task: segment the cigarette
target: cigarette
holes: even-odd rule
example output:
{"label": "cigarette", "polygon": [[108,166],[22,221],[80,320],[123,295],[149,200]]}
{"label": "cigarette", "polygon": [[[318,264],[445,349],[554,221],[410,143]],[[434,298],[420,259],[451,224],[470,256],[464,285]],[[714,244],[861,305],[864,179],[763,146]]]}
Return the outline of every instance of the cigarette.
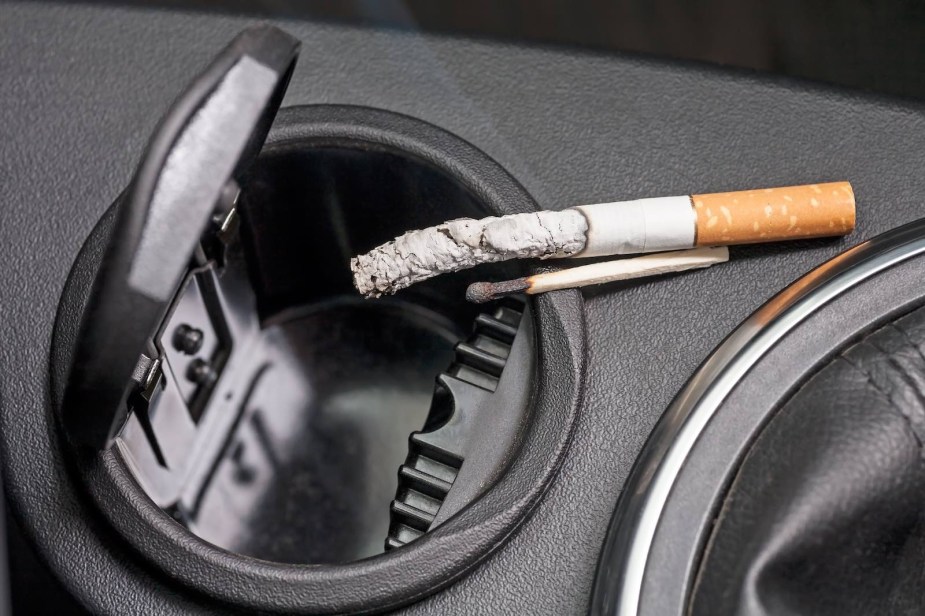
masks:
{"label": "cigarette", "polygon": [[500,282],[479,282],[471,284],[466,291],[466,300],[476,303],[484,303],[509,295],[521,293],[532,295],[556,290],[594,285],[623,280],[655,276],[694,269],[704,268],[728,261],[729,255],[727,247],[721,246],[660,253],[644,256],[599,263]]}
{"label": "cigarette", "polygon": [[546,211],[480,219],[459,219],[425,229],[412,231],[351,260],[355,286],[365,297],[380,297],[441,274],[463,270],[481,264],[520,258],[556,258],[589,257],[669,251],[705,246],[741,244],[844,235],[855,229],[855,200],[851,185],[847,181],[799,186],[707,194],[700,194],[583,205],[559,211]]}

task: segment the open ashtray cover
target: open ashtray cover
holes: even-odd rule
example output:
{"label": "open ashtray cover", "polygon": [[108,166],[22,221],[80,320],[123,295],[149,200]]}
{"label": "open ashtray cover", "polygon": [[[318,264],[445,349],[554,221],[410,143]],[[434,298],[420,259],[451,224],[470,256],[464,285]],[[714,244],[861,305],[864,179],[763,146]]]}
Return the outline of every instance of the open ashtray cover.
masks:
{"label": "open ashtray cover", "polygon": [[[156,357],[152,338],[186,272],[210,232],[218,235],[227,228],[239,187],[245,183],[247,169],[259,152],[277,112],[297,58],[300,42],[273,26],[255,26],[244,31],[227,46],[175,102],[157,128],[118,206],[112,232],[83,315],[61,411],[66,431],[77,443],[104,449],[127,420],[129,395],[145,391],[146,380],[152,373],[151,358]],[[211,379],[207,367],[190,366],[193,375],[199,368],[201,385],[207,387]],[[177,342],[177,347],[196,344],[197,332],[190,332],[190,340]]]}

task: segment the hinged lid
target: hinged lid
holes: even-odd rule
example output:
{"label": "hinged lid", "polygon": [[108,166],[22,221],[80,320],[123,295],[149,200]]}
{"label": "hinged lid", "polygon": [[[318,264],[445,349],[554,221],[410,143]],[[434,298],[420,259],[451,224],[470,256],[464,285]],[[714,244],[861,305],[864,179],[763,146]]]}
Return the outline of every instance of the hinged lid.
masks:
{"label": "hinged lid", "polygon": [[229,206],[229,195],[246,182],[245,172],[261,148],[281,102],[298,54],[299,41],[273,26],[255,26],[239,34],[174,103],[157,128],[127,190],[122,194],[112,233],[82,319],[62,409],[65,426],[70,436],[81,443],[103,448],[122,425],[127,414],[126,399],[136,366],[177,288],[200,241],[200,237],[217,209]]}

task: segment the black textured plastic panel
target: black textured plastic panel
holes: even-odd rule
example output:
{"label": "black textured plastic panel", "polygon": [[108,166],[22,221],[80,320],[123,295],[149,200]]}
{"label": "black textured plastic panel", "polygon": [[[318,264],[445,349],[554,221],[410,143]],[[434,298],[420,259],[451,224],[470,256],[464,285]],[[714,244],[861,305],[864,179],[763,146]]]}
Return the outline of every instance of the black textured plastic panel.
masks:
{"label": "black textured plastic panel", "polygon": [[[284,105],[330,102],[376,106],[424,119],[473,142],[519,179],[543,208],[561,208],[575,203],[841,179],[853,181],[859,205],[858,232],[850,239],[734,249],[729,265],[657,281],[611,286],[589,292],[584,311],[590,338],[586,404],[560,476],[537,511],[512,540],[469,577],[407,609],[412,613],[576,613],[586,609],[601,541],[627,473],[656,419],[695,368],[737,323],[787,283],[852,243],[925,214],[925,112],[919,107],[792,82],[690,65],[670,65],[633,58],[509,46],[396,32],[290,22],[279,24],[303,40],[303,53]],[[249,20],[220,16],[76,6],[4,3],[0,8],[0,113],[2,117],[0,220],[0,303],[0,436],[11,511],[65,584],[97,613],[229,613],[131,563],[131,554],[73,489],[48,422],[48,354],[56,308],[67,274],[85,236],[126,183],[155,121],[184,84]]]}

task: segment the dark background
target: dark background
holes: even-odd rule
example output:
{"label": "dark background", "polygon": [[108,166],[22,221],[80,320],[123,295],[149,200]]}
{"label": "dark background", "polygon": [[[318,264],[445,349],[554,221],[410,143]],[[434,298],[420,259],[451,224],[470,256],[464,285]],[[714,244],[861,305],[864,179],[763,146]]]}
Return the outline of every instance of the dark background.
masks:
{"label": "dark background", "polygon": [[[369,27],[417,30],[435,34],[484,38],[510,43],[581,47],[602,51],[640,53],[677,60],[712,63],[788,77],[805,78],[896,96],[925,98],[925,2],[876,2],[868,0],[821,2],[738,0],[640,0],[600,2],[589,0],[474,0],[452,3],[429,0],[386,1],[360,0],[313,2],[274,0],[126,0],[108,3],[250,14],[255,16],[305,18]],[[17,614],[62,614],[79,612],[34,559],[14,526],[9,529],[14,608]]]}
{"label": "dark background", "polygon": [[501,40],[640,53],[690,61],[699,61],[810,79],[899,96],[925,98],[925,2],[918,0],[883,1],[869,0],[834,0],[826,2],[799,0],[513,0],[473,0],[450,2],[431,0],[121,0],[111,4],[157,6],[204,11],[220,11],[276,17],[292,17]]}

